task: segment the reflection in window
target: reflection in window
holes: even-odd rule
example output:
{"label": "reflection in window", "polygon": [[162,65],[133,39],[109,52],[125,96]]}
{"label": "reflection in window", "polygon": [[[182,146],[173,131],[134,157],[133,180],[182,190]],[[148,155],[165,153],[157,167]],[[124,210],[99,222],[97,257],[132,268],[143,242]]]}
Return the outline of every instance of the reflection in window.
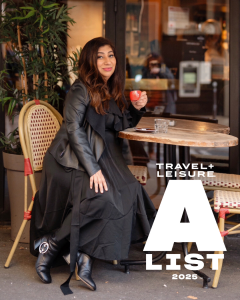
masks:
{"label": "reflection in window", "polygon": [[[175,0],[171,1],[161,0],[127,0],[126,21],[126,87],[130,89],[138,88],[148,90],[149,99],[148,110],[153,111],[155,106],[163,106],[165,112],[213,117],[216,115],[222,123],[228,124],[229,108],[229,53],[228,49],[229,41],[229,0],[214,3],[210,1],[201,1],[201,4],[184,0]],[[199,63],[199,73],[196,79],[200,86],[200,93],[190,97],[181,96],[179,82],[181,74],[180,69],[180,62],[194,61]],[[213,110],[213,84],[216,88],[217,107],[215,115]],[[152,79],[156,84],[150,83],[147,79]],[[167,80],[167,84],[162,84],[163,79]]]}
{"label": "reflection in window", "polygon": [[[229,121],[229,0],[216,1],[162,0],[127,0],[126,19],[126,73],[125,96],[129,100],[129,91],[134,89],[147,91],[149,101],[147,105],[148,116],[154,116],[158,114],[178,114],[211,119],[217,119],[219,124],[228,125]],[[204,166],[214,161],[215,171],[228,172],[228,148],[199,148],[191,148],[191,162],[201,162]],[[156,144],[145,143],[144,148],[153,164],[149,164],[148,168],[154,179],[155,177]],[[158,192],[152,198],[157,202],[162,198]],[[147,184],[146,188],[150,194],[153,188],[149,182],[149,191]],[[159,159],[163,158],[162,152]],[[160,186],[165,186],[163,181]],[[158,191],[160,187],[158,182]]]}

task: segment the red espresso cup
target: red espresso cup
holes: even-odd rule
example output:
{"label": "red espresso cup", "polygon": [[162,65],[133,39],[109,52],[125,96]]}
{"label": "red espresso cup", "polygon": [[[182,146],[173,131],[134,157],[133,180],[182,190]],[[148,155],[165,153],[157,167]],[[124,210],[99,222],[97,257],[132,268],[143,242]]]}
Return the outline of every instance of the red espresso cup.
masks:
{"label": "red espresso cup", "polygon": [[131,91],[130,94],[130,100],[133,101],[138,101],[141,95],[141,91],[139,90],[134,90],[136,91]]}

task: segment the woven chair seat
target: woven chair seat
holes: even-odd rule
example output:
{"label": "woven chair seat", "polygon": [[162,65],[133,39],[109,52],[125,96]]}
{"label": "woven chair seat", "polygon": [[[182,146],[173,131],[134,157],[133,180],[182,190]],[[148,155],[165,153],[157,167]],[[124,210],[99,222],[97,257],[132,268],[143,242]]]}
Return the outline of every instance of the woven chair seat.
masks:
{"label": "woven chair seat", "polygon": [[142,185],[146,185],[147,179],[147,167],[143,166],[140,166],[128,165],[128,169],[129,168],[131,172],[135,177]]}
{"label": "woven chair seat", "polygon": [[[203,177],[201,176],[197,177],[197,176],[192,179],[197,180],[201,180],[204,187],[205,186],[209,186],[227,188],[236,189],[240,189],[240,175],[229,174],[219,173],[213,173],[215,177]],[[205,172],[206,175],[205,176],[208,174],[206,173]]]}
{"label": "woven chair seat", "polygon": [[42,170],[42,165],[43,159],[47,150],[51,144],[54,138],[60,127],[59,123],[57,119],[54,115],[46,106],[42,105],[35,105],[37,106],[32,106],[29,110],[27,119],[30,142],[32,156],[32,163],[34,171]]}
{"label": "woven chair seat", "polygon": [[222,208],[229,208],[240,209],[240,192],[216,190],[215,192],[214,190],[214,211],[218,213],[221,207]]}

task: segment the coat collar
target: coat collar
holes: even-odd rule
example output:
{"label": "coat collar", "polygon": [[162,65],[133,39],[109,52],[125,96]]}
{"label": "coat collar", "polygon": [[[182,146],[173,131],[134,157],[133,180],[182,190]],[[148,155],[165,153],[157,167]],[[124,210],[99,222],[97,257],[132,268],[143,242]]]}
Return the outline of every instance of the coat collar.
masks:
{"label": "coat collar", "polygon": [[95,110],[90,104],[91,100],[90,96],[87,91],[87,89],[83,82],[78,78],[77,78],[73,84],[72,86],[79,85],[77,84],[83,85],[86,90],[86,92],[88,99],[88,105],[85,116],[85,122],[83,123],[87,122],[92,128],[95,131],[99,134],[104,141],[105,143],[105,115],[98,114]]}
{"label": "coat collar", "polygon": [[95,110],[94,107],[91,106],[89,102],[89,104],[86,113],[86,121],[90,124],[94,131],[96,131],[101,137],[104,141],[105,143],[105,115],[98,114]]}

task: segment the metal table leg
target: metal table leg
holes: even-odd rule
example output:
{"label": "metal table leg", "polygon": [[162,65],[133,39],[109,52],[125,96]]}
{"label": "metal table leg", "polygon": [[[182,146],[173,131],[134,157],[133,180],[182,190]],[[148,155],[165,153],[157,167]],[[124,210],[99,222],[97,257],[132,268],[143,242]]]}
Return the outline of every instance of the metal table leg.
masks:
{"label": "metal table leg", "polygon": [[[190,161],[190,147],[184,146],[186,147],[182,146],[179,146],[179,162],[180,164],[184,163],[186,166]],[[185,178],[187,180],[189,179],[188,172],[187,175]]]}
{"label": "metal table leg", "polygon": [[[152,199],[154,199],[159,193],[161,189],[161,178],[159,177],[156,178],[157,182],[157,188],[155,192],[149,197]],[[156,162],[159,163],[160,163],[160,145],[161,144],[157,143]]]}
{"label": "metal table leg", "polygon": [[[130,272],[129,268],[131,264],[132,265],[142,265],[146,264],[146,260],[122,260],[121,262],[120,260],[120,265],[126,266],[125,267],[125,273],[129,274]],[[153,259],[152,261],[153,263],[158,261],[162,259],[166,254],[168,252],[162,252],[154,258]]]}
{"label": "metal table leg", "polygon": [[[185,164],[186,166],[190,161],[190,148],[188,147],[179,147],[180,157],[180,162]],[[192,271],[196,274],[203,279],[203,288],[208,288],[208,284],[211,280],[212,279],[205,274],[200,271]],[[185,241],[183,244],[182,242],[182,247],[184,255],[184,256],[188,255],[188,249],[187,244]],[[182,222],[189,222],[187,215],[186,210],[184,210]],[[187,180],[189,179],[188,175],[186,178],[185,176],[185,180]]]}
{"label": "metal table leg", "polygon": [[[191,271],[196,274],[203,279],[203,288],[207,288],[206,289],[208,288],[208,283],[211,282],[211,278],[207,276],[207,275],[200,271],[193,271],[195,270]],[[182,243],[182,247],[184,255],[184,256],[188,255],[187,243],[185,242],[186,243]]]}

